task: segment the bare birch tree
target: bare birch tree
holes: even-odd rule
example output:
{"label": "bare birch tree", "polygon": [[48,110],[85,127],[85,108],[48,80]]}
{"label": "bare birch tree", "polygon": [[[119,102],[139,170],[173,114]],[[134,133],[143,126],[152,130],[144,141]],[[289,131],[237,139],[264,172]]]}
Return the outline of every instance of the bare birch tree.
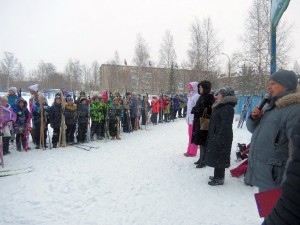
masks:
{"label": "bare birch tree", "polygon": [[[250,66],[252,66],[255,72],[258,76],[258,81],[257,92],[264,90],[266,85],[266,77],[270,72],[270,28],[270,2],[263,0],[254,0],[252,5],[248,12],[249,14],[247,19],[245,28],[246,30],[243,36],[244,48],[244,61]],[[288,34],[289,34],[292,27],[285,22],[281,21],[277,28],[277,67],[280,68],[286,67],[289,59],[288,55],[292,45]]]}
{"label": "bare birch tree", "polygon": [[140,67],[144,66],[144,67],[148,65],[149,59],[150,59],[149,48],[146,42],[142,37],[140,33],[139,35],[138,33],[135,48],[135,55],[133,61],[136,66]]}
{"label": "bare birch tree", "polygon": [[203,53],[203,41],[204,43],[203,37],[203,33],[201,27],[201,23],[199,19],[195,19],[195,20],[191,25],[190,31],[191,33],[191,39],[190,48],[187,53],[188,53],[188,63],[190,68],[192,69],[199,70],[203,70],[204,66]]}
{"label": "bare birch tree", "polygon": [[18,60],[14,55],[13,53],[8,52],[4,52],[4,57],[2,61],[1,62],[1,70],[4,76],[3,77],[5,80],[6,78],[6,88],[8,89],[10,86],[10,84],[15,77],[16,71],[16,69],[18,65]]}
{"label": "bare birch tree", "polygon": [[70,91],[75,90],[79,90],[77,89],[82,88],[80,86],[82,74],[82,68],[80,62],[80,61],[75,59],[74,61],[71,59],[70,58],[65,68],[65,74],[69,83],[69,87],[68,87]]}
{"label": "bare birch tree", "polygon": [[94,61],[91,66],[91,74],[92,82],[93,80],[91,87],[92,85],[93,90],[97,90],[95,89],[99,88],[101,80],[100,79],[100,66],[98,62],[96,61]]}
{"label": "bare birch tree", "polygon": [[173,36],[169,30],[167,30],[163,38],[163,41],[160,48],[160,66],[164,67],[165,68],[171,68],[172,62],[174,65],[177,59],[176,53],[174,47],[174,40]]}

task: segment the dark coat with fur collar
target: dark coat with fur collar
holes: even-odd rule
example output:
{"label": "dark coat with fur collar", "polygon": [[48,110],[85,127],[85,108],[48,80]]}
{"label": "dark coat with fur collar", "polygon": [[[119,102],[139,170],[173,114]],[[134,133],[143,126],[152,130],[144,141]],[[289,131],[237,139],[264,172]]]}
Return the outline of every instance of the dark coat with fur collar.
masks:
{"label": "dark coat with fur collar", "polygon": [[265,106],[263,110],[264,111],[263,116],[258,119],[254,120],[250,117],[247,121],[247,128],[252,133],[251,144],[248,161],[248,169],[245,178],[245,183],[253,185],[258,187],[262,190],[269,190],[280,187],[283,180],[285,170],[288,159],[292,155],[293,151],[291,140],[292,132],[294,126],[300,118],[300,93],[298,89],[297,93],[288,92],[276,97],[272,98],[270,104]]}
{"label": "dark coat with fur collar", "polygon": [[215,102],[213,106],[213,112],[211,116],[211,119],[208,133],[208,137],[207,152],[205,160],[207,165],[211,167],[218,168],[228,168],[230,165],[230,157],[233,138],[233,133],[232,126],[234,115],[234,107],[237,103],[237,98],[234,96],[226,96],[218,102]]}

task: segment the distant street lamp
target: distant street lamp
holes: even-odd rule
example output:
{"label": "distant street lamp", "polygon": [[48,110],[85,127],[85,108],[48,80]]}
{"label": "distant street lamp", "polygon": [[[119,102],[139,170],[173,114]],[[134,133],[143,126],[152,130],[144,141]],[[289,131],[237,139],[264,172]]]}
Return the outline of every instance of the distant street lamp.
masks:
{"label": "distant street lamp", "polygon": [[221,54],[226,56],[228,59],[228,84],[230,84],[231,70],[231,61],[229,56],[225,53],[221,53]]}

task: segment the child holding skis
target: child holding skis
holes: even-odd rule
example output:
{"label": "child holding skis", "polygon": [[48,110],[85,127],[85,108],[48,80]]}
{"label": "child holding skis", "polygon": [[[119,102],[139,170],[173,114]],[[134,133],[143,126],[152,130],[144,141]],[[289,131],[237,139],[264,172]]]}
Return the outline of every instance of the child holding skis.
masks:
{"label": "child holding skis", "polygon": [[41,133],[41,124],[42,120],[41,119],[41,115],[43,115],[43,118],[42,116],[44,126],[43,129],[44,137],[43,135],[44,141],[44,146],[41,146],[42,148],[46,148],[47,133],[48,127],[47,129],[48,123],[48,121],[49,107],[44,96],[39,96],[39,99],[35,103],[33,106],[33,112],[32,110],[33,118],[33,123],[35,128],[34,137],[35,141],[34,142],[36,145],[35,149],[39,149],[40,147]]}
{"label": "child holding skis", "polygon": [[78,131],[77,142],[80,143],[80,142],[83,143],[86,141],[87,128],[89,120],[89,109],[88,105],[87,100],[85,97],[81,97],[80,100],[80,104],[78,107]]}
{"label": "child holding skis", "polygon": [[111,140],[116,140],[114,139],[120,140],[120,130],[119,123],[121,115],[121,107],[118,103],[118,99],[116,96],[113,101],[113,103],[109,108],[108,114],[109,116],[109,131],[111,138]]}
{"label": "child holding skis", "polygon": [[14,124],[14,132],[16,135],[16,143],[17,151],[21,152],[21,145],[22,145],[24,150],[28,150],[26,148],[26,142],[28,142],[26,135],[27,129],[29,129],[28,125],[29,111],[27,107],[27,100],[26,102],[23,98],[19,98],[16,103],[16,105],[13,109],[16,115],[17,116],[16,121]]}
{"label": "child holding skis", "polygon": [[63,111],[62,106],[62,101],[60,93],[58,93],[57,95],[56,93],[55,99],[49,111],[49,122],[52,129],[53,127],[53,133],[52,140],[53,148],[57,148],[57,143],[59,140],[60,131],[61,125],[61,120]]}
{"label": "child holding skis", "polygon": [[2,106],[1,104],[3,115],[0,116],[4,117],[0,119],[2,119],[2,124],[4,132],[3,135],[3,155],[10,154],[9,148],[9,144],[11,136],[11,130],[13,129],[13,125],[11,125],[15,122],[16,118],[16,115],[11,107],[8,103],[8,101],[7,97],[1,97]]}
{"label": "child holding skis", "polygon": [[94,96],[93,99],[93,103],[92,101],[90,109],[91,115],[92,124],[91,127],[91,138],[92,142],[94,140],[93,138],[95,134],[97,135],[97,139],[99,140],[103,139],[103,135],[101,139],[101,123],[104,124],[104,116],[103,109],[104,103],[100,102],[100,97],[98,96]]}
{"label": "child holding skis", "polygon": [[72,145],[75,143],[74,140],[74,136],[78,119],[77,106],[74,102],[73,104],[73,100],[71,97],[67,97],[67,104],[65,108],[64,114],[65,116],[65,121],[67,128],[66,133],[66,137],[67,145]]}

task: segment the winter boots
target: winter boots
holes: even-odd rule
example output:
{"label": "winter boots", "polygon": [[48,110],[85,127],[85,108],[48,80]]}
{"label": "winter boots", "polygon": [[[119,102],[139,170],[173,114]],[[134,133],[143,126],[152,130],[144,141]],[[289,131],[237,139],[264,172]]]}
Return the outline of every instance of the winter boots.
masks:
{"label": "winter boots", "polygon": [[208,178],[211,179],[208,183],[209,185],[214,186],[223,185],[224,183],[224,178],[220,178],[210,177]]}

